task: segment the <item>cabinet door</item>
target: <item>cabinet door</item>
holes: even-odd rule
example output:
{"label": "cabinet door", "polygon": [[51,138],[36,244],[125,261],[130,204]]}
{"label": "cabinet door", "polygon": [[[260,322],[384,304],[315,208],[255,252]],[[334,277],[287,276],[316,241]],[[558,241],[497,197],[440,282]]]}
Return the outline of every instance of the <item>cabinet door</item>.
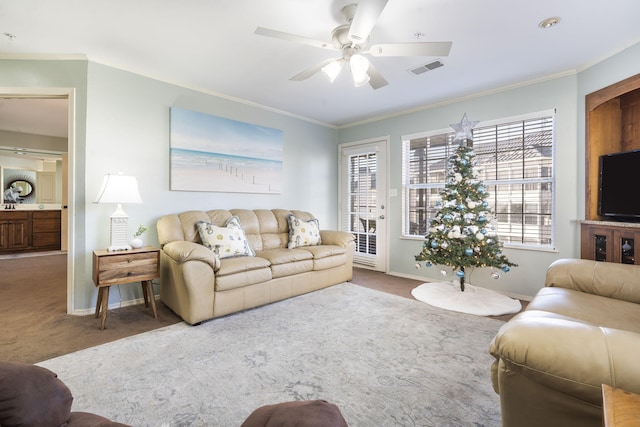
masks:
{"label": "cabinet door", "polygon": [[598,261],[618,262],[614,260],[614,234],[612,230],[607,228],[586,224],[582,224],[581,237],[581,258]]}
{"label": "cabinet door", "polygon": [[614,261],[626,264],[640,264],[636,252],[636,245],[640,243],[640,231],[636,231],[633,229],[619,229],[614,232]]}
{"label": "cabinet door", "polygon": [[31,233],[28,226],[30,221],[22,220],[13,220],[10,222],[8,222],[7,227],[8,247],[11,249],[24,249],[30,247],[29,238]]}
{"label": "cabinet door", "polygon": [[8,225],[6,221],[0,221],[0,250],[3,250],[8,248]]}

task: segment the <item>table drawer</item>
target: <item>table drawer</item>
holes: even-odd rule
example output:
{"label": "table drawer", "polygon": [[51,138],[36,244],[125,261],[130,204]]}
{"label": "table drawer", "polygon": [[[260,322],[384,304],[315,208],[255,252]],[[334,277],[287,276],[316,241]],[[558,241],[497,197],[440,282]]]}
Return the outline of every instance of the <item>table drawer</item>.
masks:
{"label": "table drawer", "polygon": [[159,251],[150,251],[152,252],[132,253],[121,253],[105,256],[94,257],[94,281],[97,286],[106,286],[154,279],[158,277],[158,266]]}

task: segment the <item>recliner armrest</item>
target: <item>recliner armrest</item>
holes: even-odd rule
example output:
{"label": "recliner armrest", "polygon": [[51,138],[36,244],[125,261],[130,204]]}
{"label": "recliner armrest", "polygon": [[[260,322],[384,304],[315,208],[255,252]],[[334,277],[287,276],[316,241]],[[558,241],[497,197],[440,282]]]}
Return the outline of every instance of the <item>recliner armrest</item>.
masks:
{"label": "recliner armrest", "polygon": [[164,253],[177,263],[180,264],[190,261],[201,261],[210,265],[215,272],[221,267],[219,259],[214,252],[202,245],[187,241],[174,241],[164,245],[162,249]]}
{"label": "recliner armrest", "polygon": [[496,359],[492,368],[492,379],[495,390],[500,393],[509,391],[500,390],[499,366],[500,360],[511,373],[521,375],[532,381],[595,405],[602,405],[601,384],[609,384],[636,393],[640,392],[640,373],[636,356],[640,351],[640,334],[634,332],[598,326],[586,323],[561,315],[535,310],[529,310],[519,314],[500,328],[490,345],[489,351]]}
{"label": "recliner armrest", "polygon": [[321,242],[322,244],[331,245],[335,245],[346,248],[351,242],[355,241],[355,236],[352,234],[344,231],[332,230],[320,230]]}

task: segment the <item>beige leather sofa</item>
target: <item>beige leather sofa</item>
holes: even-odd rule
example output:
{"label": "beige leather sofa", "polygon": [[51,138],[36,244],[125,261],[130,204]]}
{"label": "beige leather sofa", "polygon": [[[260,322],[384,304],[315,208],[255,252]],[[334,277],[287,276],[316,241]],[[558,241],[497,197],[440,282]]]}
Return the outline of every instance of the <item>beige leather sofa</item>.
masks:
{"label": "beige leather sofa", "polygon": [[555,261],[548,269],[544,288],[540,290],[524,311],[503,325],[490,345],[490,352],[496,359],[492,367],[493,387],[500,396],[503,427],[563,426],[598,427],[603,426],[602,383],[640,394],[640,266],[571,259]]}
{"label": "beige leather sofa", "polygon": [[[321,244],[288,249],[289,235],[288,215],[292,214],[304,221],[313,220],[313,215],[307,212],[281,209],[265,210],[233,209],[229,210],[191,211],[163,216],[157,222],[158,235],[161,246],[161,283],[160,294],[163,302],[191,325],[210,319],[306,293],[350,280],[352,276],[353,257],[355,248],[354,235],[340,231],[320,230]],[[202,221],[221,227],[233,216],[238,217],[246,238],[255,256],[236,256],[221,259],[210,249],[203,245],[196,224]]]}

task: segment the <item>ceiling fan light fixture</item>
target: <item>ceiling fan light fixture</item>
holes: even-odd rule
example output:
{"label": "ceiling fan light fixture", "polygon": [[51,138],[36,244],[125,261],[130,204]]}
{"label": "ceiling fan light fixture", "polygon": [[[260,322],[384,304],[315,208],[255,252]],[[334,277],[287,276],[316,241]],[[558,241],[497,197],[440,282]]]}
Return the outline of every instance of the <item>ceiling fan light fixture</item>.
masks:
{"label": "ceiling fan light fixture", "polygon": [[342,68],[342,61],[335,61],[328,64],[321,68],[321,70],[327,79],[332,83],[333,83],[339,74]]}
{"label": "ceiling fan light fixture", "polygon": [[370,78],[368,74],[364,73],[353,73],[352,71],[352,76],[355,88],[356,87],[360,87],[366,85],[370,80]]}
{"label": "ceiling fan light fixture", "polygon": [[349,60],[352,76],[355,87],[359,87],[364,85],[369,82],[370,78],[367,72],[369,68],[370,64],[369,60],[365,57],[359,54],[353,54]]}
{"label": "ceiling fan light fixture", "polygon": [[362,74],[366,74],[368,70],[370,64],[368,59],[363,56],[359,54],[353,54],[350,58],[350,65],[351,71],[354,75],[356,74],[360,75]]}

